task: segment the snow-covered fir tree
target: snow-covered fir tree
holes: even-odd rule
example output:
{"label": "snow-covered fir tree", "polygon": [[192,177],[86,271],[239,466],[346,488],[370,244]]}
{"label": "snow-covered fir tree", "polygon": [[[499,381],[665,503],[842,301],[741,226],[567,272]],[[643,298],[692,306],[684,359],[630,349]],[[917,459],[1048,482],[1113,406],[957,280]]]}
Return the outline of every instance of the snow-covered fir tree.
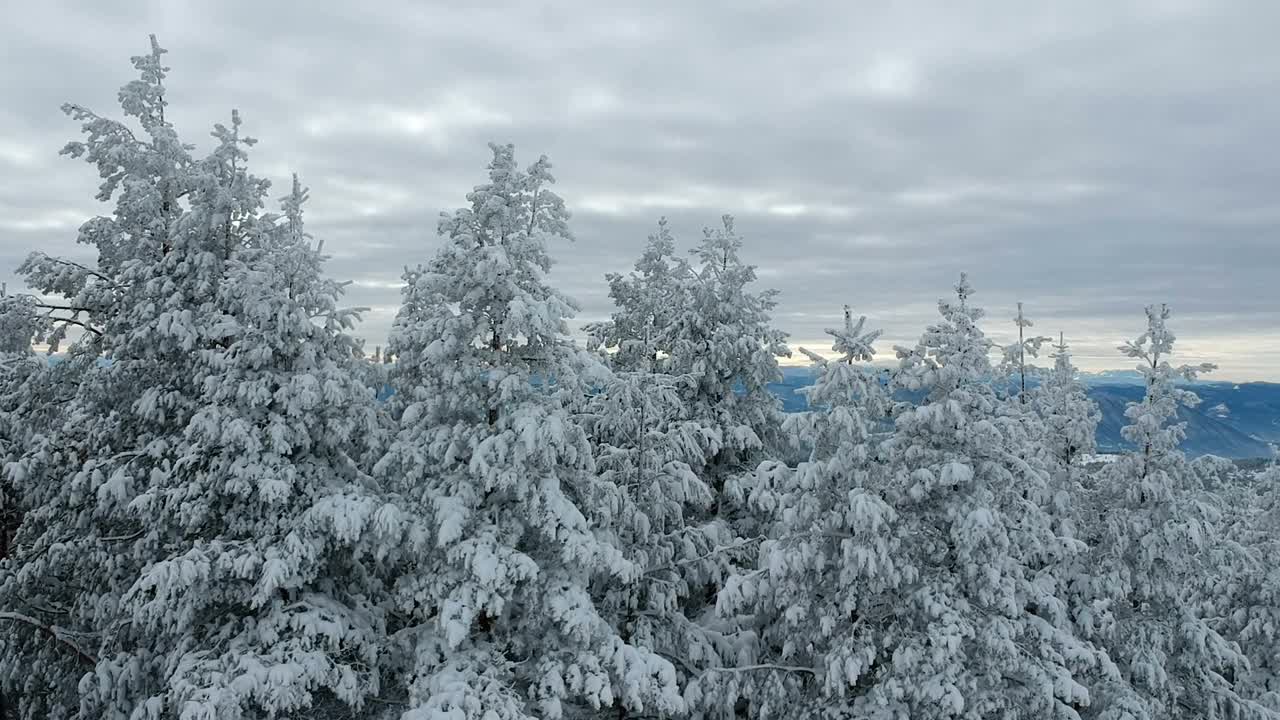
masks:
{"label": "snow-covered fir tree", "polygon": [[867,364],[874,355],[873,344],[880,332],[866,330],[864,317],[855,322],[846,305],[844,327],[828,330],[840,359],[829,361],[802,348],[821,370],[818,381],[805,392],[812,411],[787,418],[787,435],[805,439],[809,458],[792,469],[777,461],[762,462],[749,500],[753,509],[774,521],[770,538],[761,546],[759,568],[733,578],[719,598],[720,612],[739,618],[750,631],[742,633],[740,661],[726,671],[706,672],[693,687],[711,717],[725,716],[732,707],[753,717],[811,717],[850,711],[849,696],[859,691],[845,683],[865,684],[857,678],[871,661],[863,632],[871,597],[882,598],[905,580],[906,568],[896,560],[899,539],[891,531],[897,515],[880,494],[887,468],[875,433],[890,409],[888,390],[879,371]]}
{"label": "snow-covered fir tree", "polygon": [[[660,553],[676,552],[675,562],[661,563],[641,585],[666,584],[642,591],[675,603],[666,610],[672,633],[665,634],[692,648],[678,669],[690,676],[736,663],[735,628],[714,615],[714,595],[735,564],[747,562],[757,552],[760,529],[741,504],[741,475],[767,456],[766,443],[775,437],[782,420],[779,402],[765,386],[778,376],[777,357],[785,352],[784,335],[769,327],[769,313],[775,303],[773,291],[753,292],[754,269],[740,260],[741,239],[735,234],[732,218],[725,215],[721,229],[706,230],[694,265],[678,257],[670,229],[662,219],[630,275],[609,275],[610,294],[617,306],[609,321],[587,327],[594,345],[613,351],[605,356],[618,373],[613,391],[596,399],[616,405],[624,396],[636,404],[645,427],[613,416],[598,425],[606,465],[624,458],[633,463],[645,455],[634,438],[645,437],[679,443],[661,452],[701,450],[702,457],[681,456],[702,487],[709,487],[711,503],[684,504],[686,526],[679,534],[680,544]],[[682,505],[679,486],[668,483],[666,493],[639,498],[640,507]],[[643,409],[655,399],[647,395],[674,391],[678,405],[661,404],[675,415],[662,419]],[[647,540],[633,538],[647,554]]]}
{"label": "snow-covered fir tree", "polygon": [[586,326],[593,349],[602,348],[611,352],[607,355],[610,366],[621,371],[666,372],[672,369],[668,361],[680,327],[679,319],[687,310],[694,275],[689,263],[676,254],[675,241],[666,219],[661,218],[655,233],[649,236],[644,252],[636,262],[633,272],[625,276],[617,273],[608,273],[609,295],[617,307],[608,321]]}
{"label": "snow-covered fir tree", "polygon": [[1147,385],[1144,398],[1125,409],[1130,422],[1121,433],[1136,448],[1100,471],[1096,489],[1082,506],[1081,526],[1092,549],[1072,592],[1080,595],[1072,604],[1083,609],[1076,621],[1084,634],[1104,646],[1119,671],[1095,693],[1094,716],[1106,718],[1212,718],[1269,717],[1265,710],[1242,692],[1249,663],[1237,646],[1223,638],[1197,610],[1193,589],[1200,578],[1213,572],[1211,560],[1222,543],[1214,527],[1219,515],[1215,500],[1205,492],[1203,481],[1177,447],[1185,435],[1185,424],[1177,421],[1177,408],[1199,403],[1195,393],[1177,384],[1212,369],[1213,365],[1175,366],[1169,363],[1175,339],[1167,324],[1170,312],[1166,305],[1147,306],[1147,331],[1119,348],[1125,356],[1136,360]]}
{"label": "snow-covered fir tree", "polygon": [[120,91],[122,109],[144,132],[75,105],[65,110],[82,123],[86,141],[68,144],[66,154],[87,159],[104,177],[98,199],[115,202],[112,214],[85,222],[79,238],[99,253],[92,268],[35,254],[22,269],[38,292],[63,297],[61,318],[86,330],[70,349],[68,362],[83,366],[77,384],[66,388],[65,419],[9,467],[26,509],[0,595],[26,619],[4,624],[0,666],[25,718],[216,718],[312,716],[358,711],[380,692],[377,663],[384,632],[377,581],[348,548],[367,520],[359,511],[378,502],[360,465],[373,424],[373,397],[354,371],[359,345],[346,332],[355,316],[337,307],[341,286],[320,276],[321,257],[301,233],[301,192],[290,194],[283,217],[261,211],[268,183],[249,174],[239,116],[214,128],[215,150],[198,159],[166,120],[163,51],[152,39],[151,53],[133,59],[140,76]]}
{"label": "snow-covered fir tree", "polygon": [[[685,310],[675,319],[676,327],[665,368],[669,374],[690,376],[696,383],[686,399],[694,415],[721,433],[721,448],[709,461],[705,477],[721,497],[717,500],[724,512],[726,501],[739,505],[745,500],[733,479],[753,470],[775,442],[782,419],[780,401],[766,386],[781,378],[777,358],[789,356],[785,333],[771,326],[771,313],[776,304],[776,290],[755,291],[752,287],[756,280],[755,267],[741,259],[742,240],[736,231],[733,217],[725,214],[720,228],[706,228],[700,245],[694,249],[696,279],[691,285]],[[740,532],[750,535],[753,523],[744,522]]]}
{"label": "snow-covered fir tree", "polygon": [[1054,367],[1044,378],[1042,385],[1034,398],[1034,405],[1045,427],[1044,450],[1053,461],[1057,470],[1065,472],[1078,466],[1082,459],[1096,451],[1096,430],[1101,417],[1098,407],[1087,395],[1072,360],[1070,349],[1061,333],[1059,341],[1054,347]]}
{"label": "snow-covered fir tree", "polygon": [[544,157],[523,170],[517,166],[512,147],[493,145],[488,181],[468,194],[469,206],[441,217],[439,233],[445,244],[428,264],[406,272],[403,308],[396,319],[390,349],[397,361],[393,381],[398,434],[377,468],[379,477],[398,489],[431,531],[417,543],[416,572],[403,578],[398,589],[399,626],[395,635],[407,657],[411,710],[404,716],[415,720],[561,718],[610,707],[639,715],[673,713],[682,707],[672,664],[645,647],[627,642],[597,607],[591,590],[600,582],[635,583],[646,566],[621,552],[608,532],[593,529],[594,507],[618,507],[617,486],[597,475],[587,434],[571,415],[600,373],[584,376],[594,363],[566,338],[575,303],[545,284],[551,261],[547,242],[570,237],[565,203],[551,190],[550,164]]}
{"label": "snow-covered fir tree", "polygon": [[1217,523],[1225,541],[1210,553],[1210,568],[1192,588],[1198,599],[1200,613],[1213,628],[1240,647],[1249,662],[1248,673],[1236,681],[1241,693],[1257,700],[1274,713],[1280,713],[1280,571],[1274,561],[1280,551],[1280,454],[1268,464],[1255,472],[1239,472],[1214,490],[1222,500],[1223,518]]}
{"label": "snow-covered fir tree", "polygon": [[998,374],[1010,385],[1010,394],[1017,397],[1020,403],[1025,404],[1029,402],[1029,381],[1031,390],[1043,372],[1030,361],[1037,358],[1041,349],[1046,342],[1050,342],[1051,338],[1043,336],[1027,336],[1027,329],[1034,326],[1033,321],[1024,314],[1023,303],[1017,302],[1017,315],[1012,319],[1018,330],[1018,341],[1002,348],[1002,360],[998,368]]}
{"label": "snow-covered fir tree", "polygon": [[11,485],[2,467],[17,457],[27,445],[34,428],[34,418],[29,416],[28,405],[32,391],[27,382],[39,372],[41,362],[32,349],[32,342],[41,329],[34,299],[29,297],[9,295],[6,288],[0,285],[0,563],[8,557],[10,545],[21,515],[16,491]]}
{"label": "snow-covered fir tree", "polygon": [[730,215],[724,215],[721,227],[705,229],[692,264],[675,256],[675,241],[663,219],[630,276],[610,275],[610,295],[617,307],[608,322],[587,326],[595,344],[617,351],[610,355],[611,365],[622,370],[646,370],[683,378],[682,393],[692,417],[720,436],[719,448],[710,456],[705,476],[719,497],[730,478],[754,468],[777,433],[782,421],[781,404],[766,386],[780,378],[777,358],[789,355],[784,333],[772,327],[770,314],[776,305],[776,290],[755,291],[756,269],[741,259],[742,240]]}
{"label": "snow-covered fir tree", "polygon": [[600,479],[612,488],[593,509],[597,524],[642,572],[629,583],[609,578],[594,587],[600,612],[616,626],[623,640],[652,649],[672,661],[682,687],[708,667],[723,667],[736,649],[735,638],[707,611],[705,588],[720,585],[729,570],[728,556],[755,548],[752,541],[733,538],[725,524],[708,515],[715,496],[699,474],[718,443],[718,436],[699,421],[691,419],[681,393],[681,378],[645,371],[618,371],[595,391],[578,419],[590,435]]}
{"label": "snow-covered fir tree", "polygon": [[1060,562],[1077,550],[1076,543],[1055,534],[1050,517],[1036,500],[1049,484],[1046,472],[1022,459],[1020,422],[998,415],[988,341],[976,324],[982,313],[968,302],[973,290],[962,275],[956,302],[939,302],[943,320],[929,328],[915,348],[897,348],[901,362],[892,387],[926,393],[920,404],[896,403],[893,436],[878,444],[868,434],[867,425],[885,401],[869,369],[841,370],[855,379],[854,404],[831,402],[827,413],[853,431],[841,437],[827,463],[801,466],[800,476],[824,469],[782,508],[787,533],[769,547],[756,573],[731,584],[721,596],[722,610],[760,606],[783,627],[770,629],[782,654],[765,668],[776,682],[756,704],[769,717],[957,718],[1022,717],[1077,718],[1090,701],[1090,692],[1076,677],[1106,658],[1073,634],[1068,612],[1058,596]]}

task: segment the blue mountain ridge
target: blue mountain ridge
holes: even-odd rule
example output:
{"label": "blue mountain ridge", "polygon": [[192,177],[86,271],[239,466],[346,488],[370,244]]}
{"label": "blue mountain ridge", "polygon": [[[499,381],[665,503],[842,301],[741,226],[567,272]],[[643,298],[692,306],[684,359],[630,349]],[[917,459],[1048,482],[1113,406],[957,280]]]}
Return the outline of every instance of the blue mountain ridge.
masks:
{"label": "blue mountain ridge", "polygon": [[[1202,400],[1197,407],[1180,409],[1179,419],[1187,423],[1187,436],[1182,448],[1191,457],[1211,454],[1234,459],[1269,457],[1273,454],[1269,443],[1280,443],[1280,384],[1263,382],[1237,383],[1210,381],[1186,383]],[[1099,406],[1102,416],[1096,435],[1100,452],[1121,452],[1129,447],[1120,434],[1127,422],[1124,413],[1128,403],[1140,401],[1144,392],[1141,376],[1134,371],[1109,371],[1104,373],[1080,375],[1088,395]],[[787,367],[782,369],[783,380],[768,387],[781,399],[785,412],[799,412],[808,409],[804,396],[799,391],[815,382],[814,370],[806,367]]]}

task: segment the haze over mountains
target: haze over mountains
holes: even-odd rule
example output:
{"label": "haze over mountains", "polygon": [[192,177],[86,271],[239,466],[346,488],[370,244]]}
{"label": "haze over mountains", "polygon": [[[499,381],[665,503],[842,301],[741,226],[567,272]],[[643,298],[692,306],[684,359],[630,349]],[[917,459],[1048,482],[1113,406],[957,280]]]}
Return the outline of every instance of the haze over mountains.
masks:
{"label": "haze over mountains", "polygon": [[[1187,437],[1183,444],[1184,451],[1191,456],[1211,454],[1234,459],[1269,457],[1272,453],[1269,443],[1280,443],[1280,383],[1200,381],[1190,384],[1203,401],[1196,408],[1179,410],[1179,417],[1187,423]],[[1099,406],[1102,416],[1097,433],[1098,449],[1103,452],[1118,452],[1127,448],[1119,430],[1127,423],[1123,413],[1128,403],[1141,400],[1143,393],[1140,374],[1132,371],[1106,371],[1099,373],[1085,373],[1081,375],[1091,399]],[[803,367],[787,367],[783,369],[784,380],[770,387],[782,399],[786,412],[798,412],[806,409],[805,397],[797,391],[813,383],[814,375],[811,369]]]}

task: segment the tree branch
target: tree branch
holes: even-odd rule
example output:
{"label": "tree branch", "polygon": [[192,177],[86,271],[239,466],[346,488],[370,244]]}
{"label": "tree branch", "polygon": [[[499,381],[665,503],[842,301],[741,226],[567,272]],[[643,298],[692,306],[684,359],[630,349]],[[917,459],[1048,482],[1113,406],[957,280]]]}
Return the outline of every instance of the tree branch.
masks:
{"label": "tree branch", "polygon": [[76,268],[103,281],[113,288],[122,287],[111,278],[84,265],[58,257],[53,257],[43,253],[38,253],[47,261]]}
{"label": "tree branch", "polygon": [[100,337],[103,335],[102,331],[84,322],[68,318],[55,318],[54,322],[64,323],[77,326]]}
{"label": "tree branch", "polygon": [[140,529],[137,531],[127,535],[108,536],[99,538],[100,542],[127,542],[138,538],[145,534],[145,529]]}
{"label": "tree branch", "polygon": [[71,306],[66,306],[49,304],[47,303],[37,302],[33,305],[38,308],[45,309],[52,311],[62,311],[71,312],[76,314],[83,313],[87,313],[92,312],[90,308]]}
{"label": "tree branch", "polygon": [[770,670],[783,672],[802,673],[817,676],[817,671],[812,668],[797,666],[788,666],[773,664],[759,664],[755,665],[727,668],[709,668],[704,672],[723,672],[734,673],[764,670]]}
{"label": "tree branch", "polygon": [[83,650],[62,635],[65,631],[56,626],[48,625],[32,617],[18,613],[0,611],[0,620],[6,620],[28,625],[38,630],[73,652],[81,662],[91,667],[96,665],[98,661],[94,656]]}

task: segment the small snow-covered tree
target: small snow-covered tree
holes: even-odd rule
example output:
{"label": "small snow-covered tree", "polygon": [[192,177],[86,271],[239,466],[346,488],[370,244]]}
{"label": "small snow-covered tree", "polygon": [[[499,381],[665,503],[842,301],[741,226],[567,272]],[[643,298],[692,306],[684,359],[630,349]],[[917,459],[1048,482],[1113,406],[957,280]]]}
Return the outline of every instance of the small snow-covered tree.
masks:
{"label": "small snow-covered tree", "polygon": [[1071,358],[1070,348],[1061,334],[1058,343],[1054,347],[1054,368],[1047,374],[1035,399],[1034,404],[1045,426],[1044,447],[1059,471],[1067,471],[1077,466],[1082,457],[1093,453],[1096,449],[1096,432],[1101,416],[1096,404],[1088,398]]}
{"label": "small snow-covered tree", "polygon": [[99,251],[92,268],[35,253],[22,270],[44,295],[62,296],[60,320],[86,329],[68,353],[82,374],[65,391],[66,420],[30,446],[9,469],[26,509],[11,567],[0,586],[3,603],[24,616],[4,627],[3,675],[19,689],[22,717],[207,718],[313,715],[360,709],[379,692],[378,656],[383,637],[379,580],[352,549],[380,501],[360,466],[373,426],[373,396],[356,374],[357,342],[345,333],[355,316],[337,306],[341,286],[320,276],[321,258],[301,230],[302,191],[296,183],[281,216],[261,211],[268,183],[249,174],[239,116],[214,128],[215,149],[203,158],[194,157],[165,118],[163,50],[152,40],[151,53],[133,59],[140,76],[119,93],[124,114],[146,133],[138,138],[129,124],[68,105],[87,137],[65,151],[95,164],[104,180],[98,199],[115,202],[113,213],[83,224],[79,239]]}
{"label": "small snow-covered tree", "polygon": [[565,204],[549,187],[553,179],[545,156],[524,170],[517,167],[512,146],[493,145],[488,181],[469,194],[470,206],[441,217],[442,248],[428,264],[406,272],[404,299],[389,346],[397,361],[392,381],[399,432],[377,468],[379,476],[400,491],[431,532],[418,543],[416,572],[403,578],[398,593],[403,626],[397,633],[409,661],[411,718],[499,719],[572,717],[578,708],[622,708],[629,712],[669,713],[681,708],[672,665],[648,649],[626,642],[596,605],[591,591],[596,582],[634,583],[646,567],[621,552],[609,536],[592,528],[593,506],[618,502],[614,488],[597,476],[587,435],[571,415],[590,386],[588,357],[566,339],[575,304],[545,283],[551,264],[548,241],[570,238]]}
{"label": "small snow-covered tree", "polygon": [[1239,691],[1249,663],[1236,645],[1226,640],[1198,613],[1192,590],[1194,583],[1211,569],[1212,551],[1221,544],[1214,526],[1220,516],[1215,503],[1178,447],[1185,434],[1185,424],[1175,420],[1178,408],[1197,404],[1197,395],[1177,383],[1213,369],[1213,365],[1175,366],[1168,361],[1176,338],[1167,325],[1168,307],[1147,306],[1147,331],[1119,348],[1125,356],[1136,360],[1147,385],[1143,400],[1130,404],[1125,413],[1130,422],[1121,433],[1136,448],[1101,470],[1081,523],[1091,547],[1079,605],[1085,608],[1077,623],[1086,634],[1104,646],[1120,670],[1119,681],[1098,694],[1097,713],[1101,717],[1167,718],[1172,717],[1230,718],[1266,716],[1264,710]]}
{"label": "small snow-covered tree", "polygon": [[1026,330],[1035,324],[1025,316],[1022,302],[1017,302],[1017,315],[1012,319],[1018,330],[1018,341],[1002,347],[1002,359],[998,371],[1003,380],[1011,381],[1014,388],[1012,394],[1016,395],[1022,404],[1028,404],[1029,398],[1027,384],[1029,379],[1034,382],[1039,379],[1042,370],[1028,362],[1028,357],[1036,359],[1044,343],[1050,342],[1052,338],[1041,336],[1026,336]]}

